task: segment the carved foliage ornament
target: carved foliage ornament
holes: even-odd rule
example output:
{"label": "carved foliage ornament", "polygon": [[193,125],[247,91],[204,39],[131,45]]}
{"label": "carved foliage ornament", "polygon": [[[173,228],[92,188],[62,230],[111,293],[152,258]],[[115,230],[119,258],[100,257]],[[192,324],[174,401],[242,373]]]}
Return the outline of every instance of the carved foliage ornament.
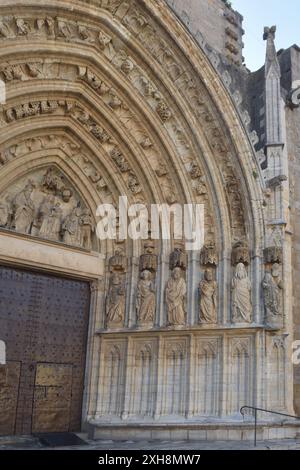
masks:
{"label": "carved foliage ornament", "polygon": [[[220,164],[222,164],[222,174],[229,174],[229,160],[226,145],[222,144],[223,137],[219,126],[212,117],[206,105],[205,93],[202,86],[193,79],[194,75],[188,68],[184,69],[179,58],[166,41],[161,35],[154,24],[153,19],[149,18],[139,11],[139,5],[128,1],[112,3],[119,6],[111,7],[111,2],[101,3],[101,7],[108,10],[129,29],[132,34],[137,35],[144,45],[158,62],[162,65],[168,75],[174,82],[180,93],[184,94],[198,118],[204,116],[207,127],[205,131],[211,144],[214,148],[215,154],[220,153]],[[1,22],[0,33],[2,38],[13,37],[31,34],[35,36],[44,35],[49,38],[70,41],[83,41],[103,50],[111,61],[116,53],[115,44],[109,34],[79,22],[67,19],[50,17],[36,19],[28,18],[24,19],[20,18],[4,17]],[[130,72],[135,64],[129,58],[123,57],[119,68],[131,78]],[[160,97],[157,111],[163,121],[169,117],[170,113],[167,105]],[[232,226],[241,236],[244,230],[240,227]],[[243,211],[239,209],[238,214],[243,227]],[[199,195],[203,194],[204,185],[200,184]],[[235,203],[230,201],[232,210],[235,210]],[[234,176],[231,171],[230,177]]]}
{"label": "carved foliage ornament", "polygon": [[217,266],[218,264],[218,254],[216,250],[216,248],[214,244],[208,244],[204,246],[203,247],[200,253],[200,261],[201,265],[206,266]]}
{"label": "carved foliage ornament", "polygon": [[247,265],[251,264],[250,263],[250,257],[249,250],[247,242],[243,241],[238,241],[238,242],[234,244],[232,251],[232,258],[231,256],[232,261],[232,265],[236,265],[240,263]]}
{"label": "carved foliage ornament", "polygon": [[[160,63],[171,78],[176,81],[176,85],[180,92],[184,94],[198,118],[204,117],[208,127],[205,131],[211,144],[216,152],[220,152],[220,156],[224,174],[228,174],[229,168],[226,147],[221,141],[222,137],[218,123],[215,123],[206,105],[207,100],[204,99],[203,88],[194,81],[188,70],[184,70],[174,52],[170,50],[166,41],[160,35],[153,25],[153,21],[141,14],[136,4],[131,8],[128,2],[122,2],[119,7],[110,9],[109,4],[101,6],[116,15],[133,34],[137,35],[146,47]],[[50,17],[38,19],[26,18],[26,21],[21,18],[18,22],[12,17],[2,18],[0,31],[3,38],[32,34],[36,36],[43,35],[50,38],[56,37],[61,40],[84,41],[104,51],[110,61],[116,53],[112,39],[108,34],[78,22],[67,19]],[[159,97],[157,111],[164,122],[172,113],[165,102]],[[243,235],[243,211],[238,209],[238,215],[241,220],[241,224],[236,231]],[[132,69],[132,61],[128,62],[129,59],[123,59],[120,69],[123,63],[125,72]],[[202,181],[197,191],[200,195],[205,194]],[[231,205],[232,211],[239,203],[232,201]]]}
{"label": "carved foliage ornament", "polygon": [[186,270],[187,264],[187,256],[185,252],[179,248],[175,248],[175,249],[170,255],[169,265],[171,270],[173,270],[178,267],[179,268],[183,270]]}

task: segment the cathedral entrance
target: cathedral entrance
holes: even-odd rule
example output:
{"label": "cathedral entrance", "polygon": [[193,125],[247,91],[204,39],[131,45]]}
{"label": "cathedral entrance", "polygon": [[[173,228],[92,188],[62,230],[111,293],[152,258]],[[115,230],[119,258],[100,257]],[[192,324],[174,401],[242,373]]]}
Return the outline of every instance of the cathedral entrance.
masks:
{"label": "cathedral entrance", "polygon": [[0,267],[0,339],[6,342],[7,365],[1,366],[0,377],[0,434],[27,434],[39,432],[79,431],[81,426],[81,415],[90,297],[89,283],[81,281],[4,267]]}

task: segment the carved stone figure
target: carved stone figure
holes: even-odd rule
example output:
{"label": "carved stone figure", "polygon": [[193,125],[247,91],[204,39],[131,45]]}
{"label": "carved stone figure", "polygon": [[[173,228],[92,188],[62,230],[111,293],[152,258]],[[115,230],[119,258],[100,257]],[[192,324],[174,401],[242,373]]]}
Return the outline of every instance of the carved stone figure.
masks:
{"label": "carved stone figure", "polygon": [[55,23],[52,17],[46,17],[45,22],[47,29],[48,34],[52,37],[56,36],[55,35]]}
{"label": "carved stone figure", "polygon": [[99,43],[99,47],[100,45],[101,50],[104,50],[107,45],[111,42],[111,37],[108,36],[101,31],[100,30],[98,37]]}
{"label": "carved stone figure", "polygon": [[34,186],[30,181],[26,186],[16,197],[14,203],[16,209],[15,212],[15,227],[17,232],[24,233],[30,233],[32,223],[34,219],[35,208],[31,196]]}
{"label": "carved stone figure", "polygon": [[0,227],[5,227],[9,226],[10,218],[12,213],[9,202],[8,203],[7,198],[2,198],[4,199],[0,199]]}
{"label": "carved stone figure", "polygon": [[84,209],[81,216],[80,221],[80,227],[81,225],[80,234],[81,234],[80,241],[80,245],[85,248],[89,250],[92,248],[92,233],[94,230],[94,226],[91,214],[89,209]]}
{"label": "carved stone figure", "polygon": [[283,285],[282,280],[280,276],[280,265],[276,262],[272,267],[271,272],[267,272],[263,280],[262,284],[264,296],[264,301],[266,317],[266,321],[269,326],[282,326],[282,293]]}
{"label": "carved stone figure", "polygon": [[212,269],[206,269],[204,279],[200,283],[200,321],[204,323],[217,323],[217,282],[213,278],[213,273]]}
{"label": "carved stone figure", "polygon": [[136,306],[138,318],[138,322],[141,324],[153,323],[155,316],[155,297],[154,286],[151,277],[151,272],[147,270],[141,271],[141,279],[138,284],[137,293]]}
{"label": "carved stone figure", "polygon": [[9,37],[10,33],[9,27],[7,25],[4,21],[0,20],[0,36],[5,37]]}
{"label": "carved stone figure", "polygon": [[63,241],[68,244],[75,246],[81,246],[81,229],[80,222],[81,212],[80,208],[76,207],[72,211],[66,218],[63,224],[62,228],[64,233],[63,237]]}
{"label": "carved stone figure", "polygon": [[58,176],[56,170],[52,167],[51,167],[47,169],[46,173],[43,178],[42,182],[42,186],[47,190],[49,191],[53,191],[62,190],[63,188],[63,183],[62,179]]}
{"label": "carved stone figure", "polygon": [[251,291],[251,285],[244,263],[238,263],[235,269],[235,273],[232,280],[232,312],[234,322],[245,322],[250,323],[252,314]]}
{"label": "carved stone figure", "polygon": [[185,304],[186,288],[186,284],[185,280],[181,276],[181,270],[178,266],[172,272],[172,277],[168,280],[166,288],[166,297],[167,309],[168,323],[171,325],[180,325],[185,324],[186,318]]}
{"label": "carved stone figure", "polygon": [[67,216],[71,213],[75,206],[76,207],[77,207],[78,202],[73,196],[73,191],[69,187],[65,187],[62,191],[61,194],[60,198],[61,198],[60,202],[60,206],[62,211],[62,224],[66,220]]}
{"label": "carved stone figure", "polygon": [[42,210],[42,221],[39,233],[39,236],[50,240],[59,241],[60,238],[61,220],[62,213],[59,202],[56,203],[55,196],[50,196],[47,201]]}
{"label": "carved stone figure", "polygon": [[106,300],[106,318],[107,326],[113,326],[111,325],[121,326],[124,320],[125,312],[125,291],[123,285],[122,279],[118,273],[113,273],[110,280],[110,285],[108,293]]}
{"label": "carved stone figure", "polygon": [[27,23],[21,18],[17,18],[16,20],[17,34],[20,35],[27,35],[29,32],[29,28],[30,30],[28,23]]}

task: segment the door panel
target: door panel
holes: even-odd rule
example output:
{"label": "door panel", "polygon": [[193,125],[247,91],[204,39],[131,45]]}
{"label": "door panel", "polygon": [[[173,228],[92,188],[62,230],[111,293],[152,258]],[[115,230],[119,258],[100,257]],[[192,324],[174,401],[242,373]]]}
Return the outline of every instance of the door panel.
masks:
{"label": "door panel", "polygon": [[13,362],[9,362],[5,365],[0,365],[0,434],[14,434],[15,430],[15,426],[16,418],[18,395],[20,376],[21,365],[20,362],[15,362],[11,361]]}
{"label": "door panel", "polygon": [[33,419],[32,428],[32,432],[55,431],[68,431],[70,423],[71,402],[72,394],[72,365],[64,364],[55,364],[41,363],[37,365],[34,392]]}
{"label": "door panel", "polygon": [[[4,267],[0,267],[0,338],[6,342],[7,360],[19,362],[19,389],[13,391],[13,400],[17,400],[14,428],[17,434],[29,434],[33,431],[53,431],[68,427],[71,432],[80,429],[86,347],[90,294],[89,284],[85,282]],[[7,424],[2,426],[0,433],[11,434],[13,426],[8,424],[13,418],[9,418],[4,408],[4,398],[0,404],[0,415],[6,416]],[[59,405],[62,401],[66,407],[64,413]]]}

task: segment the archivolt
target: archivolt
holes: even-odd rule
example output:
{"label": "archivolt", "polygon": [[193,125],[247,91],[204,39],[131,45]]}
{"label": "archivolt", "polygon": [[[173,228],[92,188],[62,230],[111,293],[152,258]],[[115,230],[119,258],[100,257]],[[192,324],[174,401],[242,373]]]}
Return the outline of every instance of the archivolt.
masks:
{"label": "archivolt", "polygon": [[[254,153],[229,96],[205,55],[195,44],[162,1],[93,2],[100,9],[88,7],[84,1],[72,2],[72,9],[68,1],[50,2],[53,8],[43,7],[35,0],[28,0],[25,5],[21,2],[6,0],[3,6],[1,40],[5,47],[0,53],[7,63],[2,66],[2,76],[8,83],[8,102],[4,110],[0,134],[1,144],[4,149],[13,139],[16,143],[24,134],[24,125],[28,135],[38,127],[46,129],[54,127],[56,120],[62,128],[72,129],[93,152],[95,165],[99,165],[99,171],[111,181],[113,194],[124,192],[135,200],[142,197],[148,202],[161,202],[166,200],[164,186],[174,192],[174,199],[183,202],[207,202],[207,227],[215,225],[215,230],[207,232],[207,237],[214,240],[227,258],[234,239],[249,239],[254,254],[259,253],[263,218],[260,207],[262,192],[258,181],[253,176],[256,165]],[[87,128],[84,118],[89,116],[111,135],[130,167],[127,172],[117,171],[103,147],[110,145],[99,141]],[[55,112],[47,115],[42,112],[19,119],[17,114],[25,103],[51,99],[64,102],[64,112]],[[131,195],[127,182],[132,170],[142,191]],[[26,64],[21,64],[20,53],[31,51]],[[77,107],[82,109],[81,119],[75,119],[71,112]],[[40,69],[29,66],[38,58]],[[14,17],[4,16],[11,14],[11,5],[17,9]],[[44,12],[37,18],[32,7]],[[16,24],[15,17],[24,19],[20,26]],[[57,73],[51,72],[51,67],[56,67]],[[11,115],[6,113],[14,108]]]}

